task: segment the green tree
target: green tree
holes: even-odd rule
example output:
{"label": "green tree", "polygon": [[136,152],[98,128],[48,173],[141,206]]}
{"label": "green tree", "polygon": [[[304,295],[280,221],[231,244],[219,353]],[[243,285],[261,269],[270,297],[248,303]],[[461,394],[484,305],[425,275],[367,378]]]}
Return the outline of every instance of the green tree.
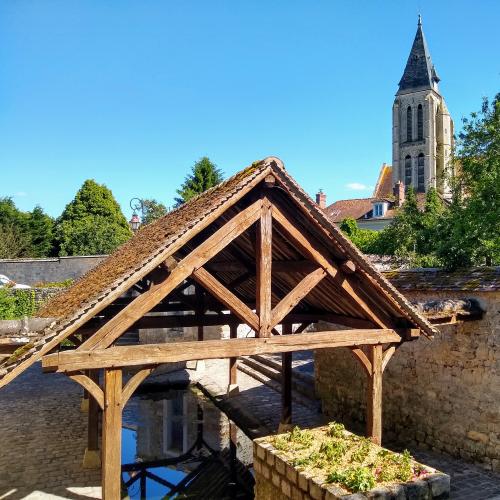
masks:
{"label": "green tree", "polygon": [[359,228],[356,222],[353,218],[345,218],[340,225],[340,228],[349,239],[363,252],[369,254],[378,253],[378,242],[380,233],[372,230]]}
{"label": "green tree", "polygon": [[50,256],[53,244],[53,236],[52,232],[53,224],[53,219],[44,213],[42,209],[38,206],[31,212],[23,212],[17,208],[11,197],[0,198],[0,240],[0,255],[4,258],[33,257],[41,257]]}
{"label": "green tree", "polygon": [[29,232],[31,243],[31,255],[34,257],[42,257],[51,256],[53,249],[53,243],[54,237],[53,233],[54,225],[54,220],[49,215],[45,214],[43,210],[40,206],[36,206],[29,215],[28,224]]}
{"label": "green tree", "polygon": [[220,169],[210,161],[208,157],[203,157],[198,161],[196,162],[192,168],[191,173],[187,175],[180,189],[176,190],[179,196],[175,198],[176,206],[180,206],[187,201],[210,188],[215,186],[223,181],[223,175]]}
{"label": "green tree", "polygon": [[441,237],[437,243],[437,252],[446,266],[451,269],[465,266],[500,263],[500,232],[499,228],[500,214],[500,93],[491,101],[484,99],[481,111],[472,113],[470,117],[463,120],[463,128],[458,140],[456,159],[454,163],[456,174],[452,183],[452,204],[444,215],[441,227]]}
{"label": "green tree", "polygon": [[143,199],[143,224],[148,224],[164,216],[168,212],[168,208],[163,204],[154,199]]}
{"label": "green tree", "polygon": [[104,185],[99,184],[92,180],[86,180],[74,198],[67,206],[56,222],[55,232],[59,255],[85,255],[108,254],[131,237],[132,233],[122,212],[111,191]]}

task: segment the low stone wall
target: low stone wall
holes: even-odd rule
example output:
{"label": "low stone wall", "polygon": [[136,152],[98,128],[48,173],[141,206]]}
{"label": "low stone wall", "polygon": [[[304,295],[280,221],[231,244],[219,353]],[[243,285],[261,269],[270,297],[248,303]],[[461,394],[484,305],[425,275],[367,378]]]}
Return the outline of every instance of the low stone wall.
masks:
{"label": "low stone wall", "polygon": [[[383,412],[384,440],[443,451],[494,470],[500,469],[500,291],[484,292],[404,292],[410,300],[424,300],[432,298],[476,298],[485,312],[484,319],[439,327],[439,332],[433,341],[424,338],[402,345],[388,364],[383,381]],[[364,428],[366,380],[359,363],[346,348],[315,351],[316,390],[321,399],[325,413],[355,429]]]}
{"label": "low stone wall", "polygon": [[447,475],[431,469],[432,473],[418,480],[386,487],[379,487],[365,493],[356,493],[350,494],[334,485],[322,482],[320,478],[308,472],[298,470],[280,456],[280,452],[270,444],[266,443],[267,437],[254,440],[253,462],[255,475],[255,500],[340,500],[352,500],[375,499],[384,500],[397,499],[401,500],[410,499],[420,499],[424,500],[449,498],[450,486],[450,479]]}
{"label": "low stone wall", "polygon": [[107,256],[100,255],[98,256],[80,256],[49,258],[33,259],[0,259],[0,274],[5,275],[16,283],[26,284],[31,286],[40,282],[60,282],[69,279],[77,279],[95,266]]}

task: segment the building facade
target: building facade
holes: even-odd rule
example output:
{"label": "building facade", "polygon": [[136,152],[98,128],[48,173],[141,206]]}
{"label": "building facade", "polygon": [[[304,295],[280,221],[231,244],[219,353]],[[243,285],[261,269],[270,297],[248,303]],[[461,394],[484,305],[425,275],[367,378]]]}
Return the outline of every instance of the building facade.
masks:
{"label": "building facade", "polygon": [[432,62],[419,17],[417,30],[413,44],[396,96],[393,107],[393,156],[392,183],[394,187],[400,180],[407,188],[411,186],[418,192],[425,193],[432,187],[436,188],[441,195],[446,198],[450,195],[448,176],[453,143],[453,122],[438,87],[439,78]]}

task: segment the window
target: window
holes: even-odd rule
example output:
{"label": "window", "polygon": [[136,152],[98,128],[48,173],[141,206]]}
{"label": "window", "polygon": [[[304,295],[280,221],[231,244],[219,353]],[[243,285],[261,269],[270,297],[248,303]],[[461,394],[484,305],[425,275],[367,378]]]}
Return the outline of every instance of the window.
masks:
{"label": "window", "polygon": [[405,187],[411,186],[412,182],[412,160],[411,158],[408,154],[405,159],[405,179],[404,184],[405,182]]}
{"label": "window", "polygon": [[418,105],[417,114],[417,130],[418,140],[423,140],[423,108],[421,104]]}
{"label": "window", "polygon": [[375,204],[374,205],[374,217],[381,217],[384,215],[383,204],[384,203],[377,203]]}
{"label": "window", "polygon": [[406,137],[407,142],[411,142],[412,140],[412,110],[410,106],[408,106],[407,111],[407,139]]}
{"label": "window", "polygon": [[418,185],[418,192],[425,192],[425,182],[424,169],[425,161],[424,154],[420,153],[418,157],[417,163]]}

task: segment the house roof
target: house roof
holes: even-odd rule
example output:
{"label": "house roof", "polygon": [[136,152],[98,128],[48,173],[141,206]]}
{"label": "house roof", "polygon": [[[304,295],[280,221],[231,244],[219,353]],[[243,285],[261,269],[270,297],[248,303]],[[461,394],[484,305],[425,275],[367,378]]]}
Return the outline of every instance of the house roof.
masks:
{"label": "house roof", "polygon": [[[176,252],[188,251],[195,237],[212,223],[231,211],[236,211],[244,196],[272,172],[279,186],[275,194],[295,212],[296,221],[303,220],[308,230],[338,257],[351,260],[356,266],[355,281],[364,288],[363,293],[377,297],[378,308],[382,302],[387,314],[401,318],[420,328],[427,334],[433,335],[433,328],[389,282],[384,278],[346,237],[338,230],[327,216],[301,188],[286,171],[280,160],[271,157],[255,163],[224,182],[202,194],[139,231],[134,237],[81,278],[66,291],[54,298],[40,312],[40,316],[56,318],[42,333],[42,338],[35,343],[27,346],[0,365],[0,388],[86,323]],[[356,317],[351,304],[346,298],[341,296],[331,299],[332,292],[340,289],[339,284],[327,277],[306,298],[314,307]],[[273,236],[273,259],[297,259],[297,250],[278,234],[279,239],[276,244]],[[250,239],[246,237],[238,251],[243,252],[246,248],[253,257],[253,247]],[[285,287],[290,284],[280,282],[281,278],[272,276],[274,284]],[[219,279],[227,284],[230,280],[225,275],[218,275]],[[225,258],[231,260],[231,253],[226,248]],[[250,295],[249,291],[242,287],[239,292]],[[298,282],[303,277],[297,275]]]}
{"label": "house roof", "polygon": [[392,197],[393,193],[392,178],[392,166],[384,163],[380,170],[379,175],[373,194],[373,198],[383,198]]}
{"label": "house roof", "polygon": [[444,269],[430,268],[390,271],[383,273],[397,289],[404,291],[417,291],[421,290],[432,291],[456,291],[479,292],[488,292],[500,290],[500,266],[494,267],[481,267],[470,269],[461,269],[453,271],[447,271]]}
{"label": "house roof", "polygon": [[419,89],[435,89],[435,86],[440,80],[432,63],[431,58],[422,28],[421,18],[419,17],[417,31],[415,37],[407,62],[403,75],[399,83],[399,87],[398,94]]}
{"label": "house roof", "polygon": [[325,214],[334,222],[338,223],[347,218],[359,219],[363,217],[373,209],[372,202],[375,198],[362,198],[358,199],[338,200],[324,209]]}

